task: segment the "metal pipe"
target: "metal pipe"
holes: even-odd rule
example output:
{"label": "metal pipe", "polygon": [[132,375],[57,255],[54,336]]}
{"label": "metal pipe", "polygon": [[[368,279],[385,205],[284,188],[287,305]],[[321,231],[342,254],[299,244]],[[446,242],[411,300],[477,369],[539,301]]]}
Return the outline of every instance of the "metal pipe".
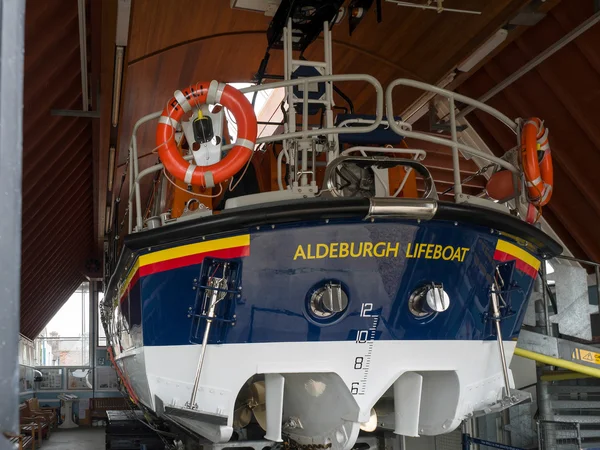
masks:
{"label": "metal pipe", "polygon": [[441,10],[439,7],[435,6],[421,4],[417,4],[399,0],[388,0],[392,3],[398,6],[402,6],[409,7],[426,10],[434,10],[438,12],[438,13],[446,11],[447,12],[452,12],[468,14],[480,15],[481,13],[480,11],[466,10],[463,9],[449,8],[442,7]]}
{"label": "metal pipe", "polygon": [[590,378],[592,376],[588,375],[569,371],[568,372],[560,371],[555,371],[553,372],[546,372],[541,375],[540,378],[543,381],[560,381],[569,380]]}
{"label": "metal pipe", "polygon": [[[530,61],[478,99],[479,102],[486,102],[504,89],[509,86],[543,62],[555,53],[574,40],[597,23],[600,22],[600,12],[596,12],[595,14],[568,33]],[[472,105],[459,112],[458,117],[460,118],[464,117],[475,109]]]}
{"label": "metal pipe", "polygon": [[87,40],[86,17],[86,7],[85,9],[86,0],[78,0],[78,10],[79,32],[80,57],[81,69],[82,100],[82,107],[83,111],[89,111],[89,96],[88,75],[87,52]]}
{"label": "metal pipe", "polygon": [[279,190],[283,191],[284,189],[283,184],[281,178],[282,177],[281,166],[283,159],[283,158],[285,151],[281,151],[278,156],[277,159],[277,179]]}
{"label": "metal pipe", "polygon": [[[354,114],[354,106],[351,100],[339,89],[334,86],[332,82],[330,82],[325,85],[330,88],[327,93],[329,102],[326,112],[326,125],[329,128],[334,126],[333,105],[334,107],[333,91],[336,91],[348,103],[351,113]],[[325,49],[326,53],[325,57],[327,64],[327,75],[333,75],[333,68],[332,33],[328,22],[325,22],[324,29],[327,30],[326,36],[326,44]],[[339,137],[336,133],[327,137],[331,150],[327,152],[326,157],[328,163],[338,157],[339,153]]]}
{"label": "metal pipe", "polygon": [[311,180],[311,184],[312,186],[316,186],[317,182],[316,163],[316,152],[315,143],[314,141],[312,142],[311,155],[312,159],[311,160],[312,165],[311,169],[312,173]]}
{"label": "metal pipe", "polygon": [[454,184],[455,204],[458,200],[458,196],[462,194],[462,188],[460,170],[460,165],[458,148],[456,144],[458,143],[456,125],[455,106],[454,99],[455,98],[451,97],[448,99],[449,103],[450,120],[451,132],[451,137],[454,144],[452,147],[453,173],[454,177]]}
{"label": "metal pipe", "polygon": [[[142,218],[142,214],[141,195],[139,185],[140,184],[136,183],[135,188],[136,210],[136,225],[137,231],[141,231],[143,227]],[[136,175],[139,171],[139,167],[137,155],[137,140],[136,135],[132,135],[132,146],[135,157],[131,162],[131,167],[134,171]]]}
{"label": "metal pipe", "polygon": [[[285,49],[284,56],[288,65],[287,70],[286,81],[292,81],[292,74],[294,70],[293,61],[293,50],[292,19],[289,17],[287,26],[284,31],[285,33],[284,45]],[[292,85],[287,85],[288,119],[288,124],[289,132],[294,133],[296,130],[296,113],[293,100],[294,97]]]}
{"label": "metal pipe", "polygon": [[300,66],[317,67],[325,68],[326,67],[326,63],[325,62],[321,62],[304,60],[298,60],[292,59],[292,64],[296,66]]}
{"label": "metal pipe", "polygon": [[514,353],[516,355],[548,365],[554,366],[589,375],[593,377],[600,378],[600,369],[593,368],[562,359],[549,356],[516,347]]}
{"label": "metal pipe", "polygon": [[394,198],[369,198],[370,203],[369,212],[366,218],[389,218],[430,220],[434,217],[438,206],[437,201],[432,199],[420,199],[404,198],[400,199]]}
{"label": "metal pipe", "polygon": [[308,94],[308,81],[304,81],[303,86],[303,95],[302,116],[303,114],[302,121],[302,129],[304,132],[308,131],[308,99],[309,101]]}
{"label": "metal pipe", "polygon": [[124,54],[125,48],[121,46],[117,46],[115,53],[115,67],[113,83],[113,98],[111,116],[111,122],[113,127],[117,127],[119,119],[120,105],[121,97],[122,81],[124,66]]}
{"label": "metal pipe", "polygon": [[[325,68],[325,75],[329,76],[333,74],[332,59],[332,54],[331,31],[329,26],[329,22],[325,21],[323,26],[324,28],[324,57],[326,65]],[[333,85],[330,81],[325,83],[326,93],[326,100],[327,100],[325,113],[326,127],[330,128],[334,126],[333,111],[332,107],[334,106],[333,95]],[[332,160],[331,158],[337,155],[338,150],[336,144],[334,151],[327,152],[326,157],[328,162]],[[354,109],[351,100],[349,104],[352,110]],[[331,136],[329,136],[327,141],[332,142]],[[338,90],[343,99],[345,95]]]}
{"label": "metal pipe", "polygon": [[[141,205],[141,195],[139,189],[139,181],[141,178],[138,172],[139,168],[137,150],[137,139],[136,135],[139,128],[144,124],[151,120],[159,118],[162,114],[162,111],[158,111],[142,117],[135,124],[132,131],[132,135],[130,143],[130,151],[129,156],[130,168],[130,179],[128,200],[129,218],[129,233],[132,233],[133,223],[132,196],[135,190],[136,202],[136,226],[139,232],[142,228]],[[148,173],[160,170],[164,167],[161,163],[161,167]]]}
{"label": "metal pipe", "polygon": [[499,307],[498,296],[497,290],[500,289],[495,281],[491,293],[491,301],[495,326],[497,335],[497,339],[500,353],[500,357],[502,366],[506,393],[506,397],[510,398],[511,394],[510,385],[507,362],[502,338],[501,323],[500,324],[501,319]]}
{"label": "metal pipe", "polygon": [[600,267],[600,263],[595,262],[565,255],[557,255],[559,256],[555,256],[555,258],[560,259],[576,262],[583,264],[591,265],[596,267]]}
{"label": "metal pipe", "polygon": [[[131,234],[133,230],[133,203],[132,198],[134,187],[134,179],[133,168],[131,165],[131,160],[132,150],[130,144],[130,153],[129,182],[128,206],[129,215],[128,220],[128,226],[129,234]],[[137,185],[138,181],[135,178],[135,184]]]}
{"label": "metal pipe", "polygon": [[600,310],[600,269],[599,265],[594,267],[595,273],[596,290],[597,296],[598,306]]}
{"label": "metal pipe", "polygon": [[418,149],[411,149],[383,148],[379,147],[359,146],[354,146],[343,151],[340,155],[347,155],[353,152],[357,151],[361,152],[362,156],[367,156],[366,153],[371,152],[382,152],[396,154],[406,154],[413,155],[415,160],[420,161],[425,159],[426,155],[426,151]]}
{"label": "metal pipe", "polygon": [[[470,155],[475,156],[498,165],[514,173],[519,173],[519,170],[514,166],[506,161],[469,146],[459,143],[458,142],[457,148]],[[419,132],[415,132],[403,130],[396,125],[395,127],[390,125],[397,133],[403,136],[437,144],[451,148],[454,144],[452,140],[429,135]],[[350,127],[349,130],[355,127]],[[396,127],[399,131],[396,131]]]}
{"label": "metal pipe", "polygon": [[[307,98],[306,103],[310,104],[327,105],[327,100],[313,99],[308,99]],[[304,100],[302,99],[293,99],[292,103],[295,104],[305,103],[304,102]]]}
{"label": "metal pipe", "polygon": [[549,318],[548,309],[547,281],[546,265],[545,261],[542,261],[540,274],[542,286],[542,293],[543,313],[545,324],[545,334],[552,337],[552,329]]}
{"label": "metal pipe", "polygon": [[[218,279],[212,278],[210,284],[212,284],[212,292],[209,307],[207,314],[206,322],[199,359],[196,371],[195,378],[190,401],[186,406],[192,409],[197,409],[196,398],[198,388],[203,365],[205,358],[206,350],[208,343],[208,339],[212,323],[215,316],[215,308],[218,301],[219,292],[217,289],[220,285],[220,280]],[[227,263],[223,269],[223,279],[225,279],[225,273],[227,269]]]}

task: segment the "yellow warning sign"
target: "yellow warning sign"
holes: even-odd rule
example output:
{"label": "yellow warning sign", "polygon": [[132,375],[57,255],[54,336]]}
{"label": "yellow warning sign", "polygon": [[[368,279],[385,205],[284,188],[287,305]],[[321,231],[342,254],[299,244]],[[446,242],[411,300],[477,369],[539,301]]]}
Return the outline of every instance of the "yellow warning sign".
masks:
{"label": "yellow warning sign", "polygon": [[593,352],[581,349],[575,349],[572,354],[572,358],[600,365],[600,353]]}

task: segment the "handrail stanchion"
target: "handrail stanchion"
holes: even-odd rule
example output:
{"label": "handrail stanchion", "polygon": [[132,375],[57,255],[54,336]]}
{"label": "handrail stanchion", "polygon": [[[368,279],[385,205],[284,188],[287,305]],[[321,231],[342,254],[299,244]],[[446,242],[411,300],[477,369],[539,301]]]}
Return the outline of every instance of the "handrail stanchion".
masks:
{"label": "handrail stanchion", "polygon": [[449,97],[450,122],[451,128],[451,136],[454,143],[452,147],[452,152],[454,183],[454,187],[455,203],[458,199],[458,196],[462,194],[462,187],[460,173],[460,169],[459,154],[457,145],[458,143],[456,126],[455,105],[453,97]]}
{"label": "handrail stanchion", "polygon": [[[136,212],[136,227],[139,232],[143,227],[142,209],[141,200],[141,196],[139,183],[135,183],[135,190]],[[139,169],[137,153],[137,139],[135,133],[132,137],[134,155],[133,167],[136,178],[140,170]]]}
{"label": "handrail stanchion", "polygon": [[[132,149],[130,144],[129,151],[130,164],[129,173],[129,178],[128,211],[129,215],[128,220],[128,226],[129,230],[128,233],[131,234],[133,230],[133,217],[132,198],[131,194],[133,190],[134,177],[133,170],[133,166],[131,162],[132,156]],[[137,179],[136,182],[137,184]]]}
{"label": "handrail stanchion", "polygon": [[547,277],[546,262],[542,261],[540,269],[540,275],[542,279],[542,301],[544,310],[543,314],[545,323],[545,331],[547,336],[552,336],[552,329],[549,317],[549,307],[547,287]]}
{"label": "handrail stanchion", "polygon": [[600,266],[597,266],[597,264],[594,268],[595,272],[596,290],[597,295],[597,299],[599,307],[600,309]]}

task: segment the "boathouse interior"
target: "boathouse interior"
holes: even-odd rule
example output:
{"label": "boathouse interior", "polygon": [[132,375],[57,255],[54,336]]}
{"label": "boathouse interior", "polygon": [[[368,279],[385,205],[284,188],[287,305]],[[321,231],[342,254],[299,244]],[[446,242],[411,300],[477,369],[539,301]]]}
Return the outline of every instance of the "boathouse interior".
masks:
{"label": "boathouse interior", "polygon": [[[332,2],[341,11],[322,34],[322,22],[308,45],[292,55],[300,61],[329,61],[333,75],[360,74],[376,78],[384,90],[396,79],[412,80],[480,101],[510,118],[540,118],[547,130],[553,165],[552,199],[534,212],[533,226],[562,247],[562,254],[534,258],[533,287],[510,368],[511,386],[529,399],[499,411],[491,409],[468,415],[454,431],[437,435],[403,436],[388,428],[371,434],[362,426],[355,449],[455,450],[491,446],[508,449],[572,449],[600,447],[600,175],[600,3],[596,0],[314,0],[0,0],[0,205],[0,445],[0,449],[96,449],[229,448],[226,444],[179,438],[174,430],[155,429],[137,410],[128,382],[116,360],[103,320],[107,297],[135,282],[117,273],[145,263],[123,261],[127,239],[140,241],[138,251],[150,258],[143,235],[157,224],[185,229],[193,195],[198,209],[224,215],[235,202],[250,211],[258,206],[238,199],[291,187],[281,181],[291,174],[281,167],[280,144],[258,144],[250,161],[222,184],[197,187],[164,174],[173,197],[187,196],[179,206],[174,203],[168,220],[153,212],[158,202],[157,171],[131,184],[133,176],[164,162],[156,141],[157,115],[150,124],[135,125],[141,117],[168,109],[175,91],[215,80],[240,90],[287,79],[287,60],[279,39],[271,39],[276,10],[304,2],[314,13]],[[422,135],[457,141],[499,159],[521,148],[514,132],[484,111],[453,98],[451,108],[443,95],[400,84],[393,91],[394,119]],[[440,204],[458,204],[457,176],[464,199],[492,198],[492,169],[482,159],[440,144],[406,136],[390,147],[421,149],[426,156],[419,163],[431,176],[431,183],[405,168],[385,169],[395,198],[415,199],[433,195]],[[440,259],[456,264],[469,259],[469,249],[422,240],[395,247],[382,238],[359,247],[340,231],[337,242],[298,247],[289,259],[301,263],[371,257]],[[245,93],[254,113],[259,140],[288,132],[287,113],[281,113],[287,87]],[[332,93],[335,120],[374,118],[378,99],[366,85],[340,80]],[[308,108],[295,113],[308,129],[323,127],[325,113]],[[313,160],[309,169],[316,186],[325,186],[327,158]],[[284,441],[265,448],[328,448]],[[326,75],[307,64],[307,71],[291,78]],[[240,121],[228,118],[231,145]],[[130,418],[117,426],[108,419],[117,413]],[[427,357],[436,360],[439,352],[432,343]],[[131,153],[132,133],[136,133],[136,154]],[[278,215],[276,202],[268,214]]]}

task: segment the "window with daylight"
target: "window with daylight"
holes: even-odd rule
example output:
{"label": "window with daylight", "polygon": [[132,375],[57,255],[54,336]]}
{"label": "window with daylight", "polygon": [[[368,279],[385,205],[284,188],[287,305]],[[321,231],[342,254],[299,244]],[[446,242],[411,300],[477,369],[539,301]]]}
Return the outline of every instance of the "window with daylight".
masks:
{"label": "window with daylight", "polygon": [[35,350],[35,361],[37,366],[87,366],[90,362],[90,332],[89,283],[85,282],[75,292],[49,322],[34,342]]}
{"label": "window with daylight", "polygon": [[[254,98],[254,93],[249,93],[245,94],[246,98],[251,102],[254,100],[254,110],[258,121],[267,122],[276,124],[283,120],[283,114],[280,109],[280,104],[283,99],[285,92],[283,88],[276,89],[269,89],[256,92],[256,98]],[[237,136],[237,124],[232,114],[228,110],[224,110],[227,121],[229,134],[234,142]],[[270,136],[274,133],[278,125],[263,125],[258,126],[258,137]],[[236,89],[242,89],[253,85],[253,83],[228,83]]]}

